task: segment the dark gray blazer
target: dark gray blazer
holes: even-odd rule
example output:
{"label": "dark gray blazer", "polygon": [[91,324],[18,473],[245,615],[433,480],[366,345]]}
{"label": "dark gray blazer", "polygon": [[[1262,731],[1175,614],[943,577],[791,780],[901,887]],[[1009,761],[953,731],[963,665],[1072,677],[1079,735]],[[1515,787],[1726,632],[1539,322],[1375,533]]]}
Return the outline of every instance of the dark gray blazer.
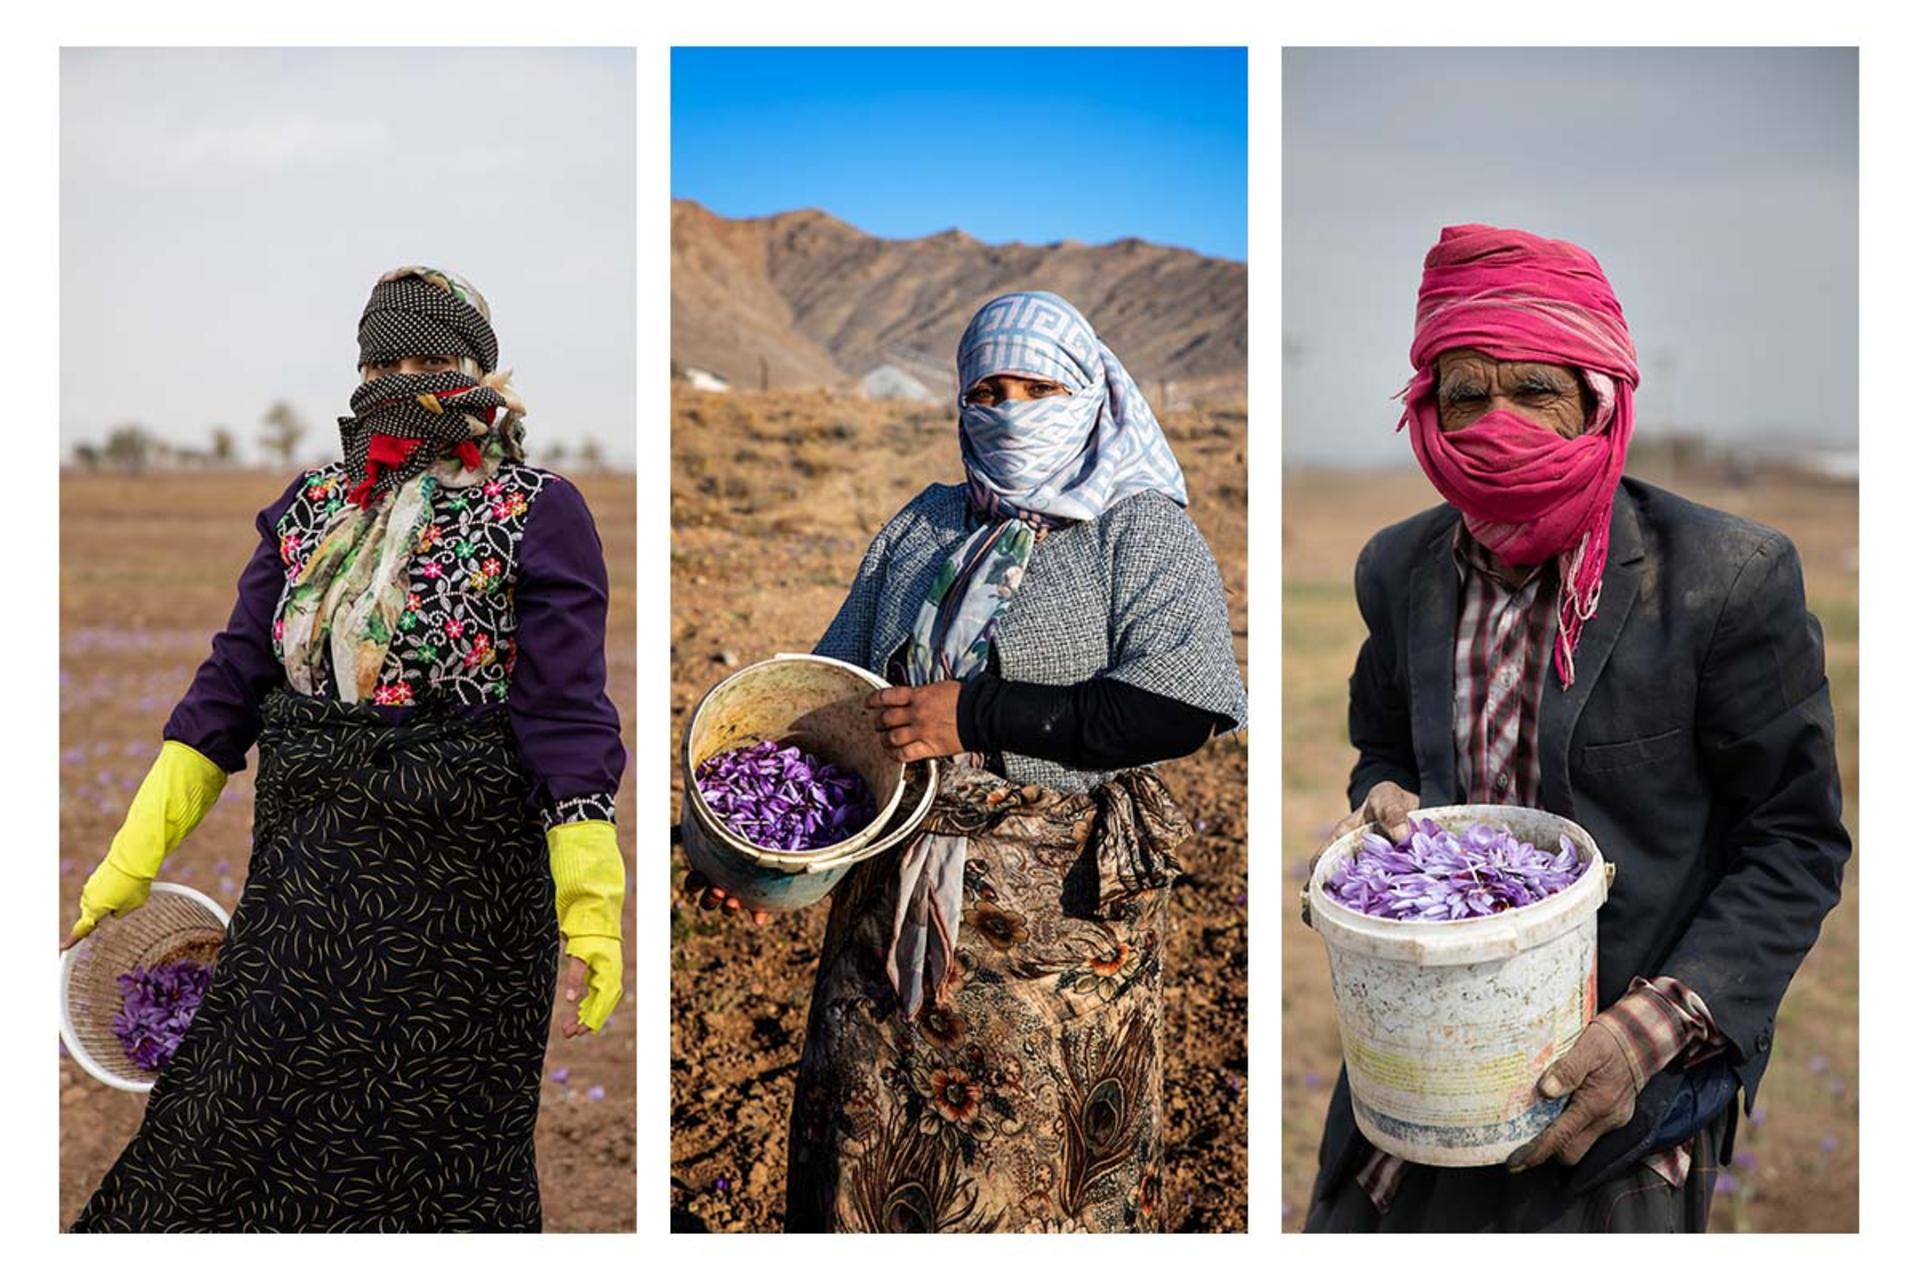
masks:
{"label": "dark gray blazer", "polygon": [[[1598,994],[1602,1007],[1618,999],[1634,976],[1672,975],[1701,995],[1727,1038],[1749,1110],[1768,1058],[1779,1001],[1838,896],[1851,841],[1844,826],[1820,626],[1806,608],[1800,562],[1791,541],[1778,532],[1627,478],[1616,493],[1601,598],[1580,639],[1571,689],[1549,668],[1538,722],[1542,807],[1580,822],[1619,870],[1599,920]],[[1444,504],[1383,530],[1366,545],[1356,563],[1355,590],[1368,631],[1350,683],[1350,736],[1360,755],[1350,776],[1349,801],[1356,808],[1373,785],[1390,779],[1432,804],[1459,802],[1452,727],[1452,651],[1460,584],[1451,546],[1460,515]],[[1358,1144],[1342,1075],[1321,1152],[1323,1179],[1345,1166]]]}

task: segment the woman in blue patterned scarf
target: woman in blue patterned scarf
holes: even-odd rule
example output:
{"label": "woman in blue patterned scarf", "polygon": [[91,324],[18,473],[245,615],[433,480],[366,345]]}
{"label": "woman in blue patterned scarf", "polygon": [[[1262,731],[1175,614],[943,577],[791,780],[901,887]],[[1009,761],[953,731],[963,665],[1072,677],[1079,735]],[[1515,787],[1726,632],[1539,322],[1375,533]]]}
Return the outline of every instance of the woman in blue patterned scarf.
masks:
{"label": "woman in blue patterned scarf", "polygon": [[[926,826],[905,851],[864,862],[837,888],[815,985],[789,1135],[787,1230],[1154,1230],[1161,1177],[1161,1005],[1167,897],[1188,825],[1150,764],[1188,754],[1245,722],[1245,702],[1219,570],[1190,517],[1181,467],[1133,379],[1072,304],[1049,292],[1019,292],[993,299],[974,316],[958,346],[959,436],[966,483],[929,486],[881,529],[816,651],[885,674],[895,685],[872,698],[875,725],[899,760],[946,759],[941,796]],[[707,906],[739,910],[723,886],[692,885]]]}

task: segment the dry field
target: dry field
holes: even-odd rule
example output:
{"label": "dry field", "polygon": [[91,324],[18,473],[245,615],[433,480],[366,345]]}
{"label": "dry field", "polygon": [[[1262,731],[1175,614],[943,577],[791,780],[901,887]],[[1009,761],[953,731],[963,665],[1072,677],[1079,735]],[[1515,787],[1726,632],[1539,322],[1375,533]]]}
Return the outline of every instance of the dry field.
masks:
{"label": "dry field", "polygon": [[[257,541],[254,515],[281,492],[290,475],[229,471],[129,477],[68,473],[62,477],[60,644],[61,733],[60,936],[72,922],[82,882],[104,851],[158,747],[161,727],[232,608],[234,582]],[[626,996],[601,1035],[573,1041],[552,1037],[537,1142],[547,1231],[632,1231],[634,1227],[635,1042],[632,950],[628,947]],[[145,1099],[96,1084],[62,1053],[59,1069],[61,1119],[60,1224],[69,1223],[138,1125]],[[608,650],[612,696],[620,710],[630,754],[634,740],[634,477],[593,473],[576,478],[595,515],[613,584]],[[218,806],[167,863],[162,878],[191,884],[232,909],[246,878],[253,772],[233,776]],[[632,770],[619,795],[622,847],[634,861]]]}
{"label": "dry field", "polygon": [[[1713,1221],[1715,1231],[1853,1231],[1858,1224],[1858,910],[1861,855],[1856,847],[1843,898],[1791,989],[1780,1014],[1776,1045],[1753,1121],[1742,1123],[1737,1166],[1723,1176]],[[1283,635],[1284,841],[1290,881],[1296,883],[1329,826],[1345,814],[1345,779],[1354,756],[1345,736],[1346,680],[1364,633],[1350,588],[1354,558],[1371,532],[1437,501],[1421,474],[1410,470],[1381,473],[1294,472],[1285,482]],[[1857,491],[1851,487],[1765,479],[1745,489],[1652,476],[1648,477],[1699,501],[1762,521],[1791,535],[1803,556],[1810,606],[1825,628],[1828,669],[1839,728],[1839,753],[1850,828],[1856,811],[1858,695]],[[1283,1223],[1300,1229],[1315,1171],[1317,1142],[1341,1058],[1323,947],[1315,935],[1292,915],[1268,921],[1284,937]]]}
{"label": "dry field", "polygon": [[[866,544],[885,520],[924,485],[960,478],[952,414],[943,408],[834,398],[824,393],[710,394],[677,391],[673,411],[672,723],[659,725],[656,748],[678,811],[680,781],[673,760],[684,719],[699,696],[732,669],[780,651],[809,650],[837,608]],[[672,909],[672,1217],[675,1231],[767,1231],[780,1229],[784,1203],[786,1125],[826,904],[775,918],[762,929],[693,910],[675,894]],[[1203,832],[1180,853],[1188,873],[1175,884],[1167,1009],[1170,1227],[1187,1231],[1244,1230],[1246,1223],[1246,741],[1227,739],[1164,770],[1170,785]],[[1245,413],[1220,411],[1172,413],[1164,424],[1186,470],[1194,515],[1223,569],[1244,665],[1246,604]],[[671,873],[676,889],[683,868],[677,856]]]}

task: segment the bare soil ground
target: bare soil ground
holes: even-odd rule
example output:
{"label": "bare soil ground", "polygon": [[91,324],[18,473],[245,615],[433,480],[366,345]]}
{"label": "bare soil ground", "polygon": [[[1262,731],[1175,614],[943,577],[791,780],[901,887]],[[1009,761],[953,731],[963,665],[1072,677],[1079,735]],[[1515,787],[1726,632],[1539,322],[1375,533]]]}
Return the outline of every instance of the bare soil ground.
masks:
{"label": "bare soil ground", "polygon": [[[155,473],[137,477],[67,473],[62,478],[60,642],[61,744],[60,937],[73,920],[81,885],[105,849],[159,746],[161,726],[232,609],[234,581],[257,543],[254,516],[281,492],[292,474],[224,471]],[[553,1034],[537,1138],[546,1230],[553,1231],[631,1231],[635,1229],[633,957],[628,949],[626,996],[600,1035],[569,1042]],[[92,1080],[62,1054],[59,1066],[61,1120],[60,1223],[70,1222],[140,1123],[145,1097],[115,1091]],[[630,474],[573,475],[591,505],[605,549],[613,589],[608,648],[611,693],[620,710],[630,754],[634,740],[634,478]],[[253,773],[233,776],[218,806],[168,861],[162,877],[192,885],[232,909],[244,883],[248,859]],[[632,770],[619,793],[622,848],[634,850]]]}
{"label": "bare soil ground", "polygon": [[[734,668],[780,651],[809,651],[839,605],[861,555],[881,524],[926,484],[960,479],[953,416],[942,408],[833,398],[824,393],[712,394],[676,392],[673,417],[672,724],[659,726],[655,749],[678,811],[680,779],[673,759],[685,718],[700,695]],[[784,1207],[786,1126],[826,903],[754,927],[694,910],[676,895],[683,865],[676,854],[672,871],[672,1097],[671,1208],[675,1231],[778,1231]],[[1168,783],[1203,832],[1180,853],[1188,873],[1175,886],[1166,1029],[1168,1052],[1168,1197],[1175,1229],[1228,1232],[1246,1227],[1246,744],[1228,738],[1164,770]],[[1246,611],[1245,413],[1221,410],[1171,413],[1163,421],[1187,474],[1194,516],[1223,568],[1244,670]]]}
{"label": "bare soil ground", "polygon": [[[1858,1224],[1858,914],[1861,856],[1856,848],[1843,899],[1792,986],[1780,1014],[1775,1048],[1753,1121],[1742,1124],[1736,1167],[1722,1178],[1712,1229],[1762,1231],[1854,1231]],[[1364,633],[1350,587],[1354,558],[1373,531],[1438,501],[1419,472],[1301,472],[1285,476],[1283,639],[1284,837],[1289,874],[1296,884],[1326,832],[1345,812],[1345,780],[1354,755],[1345,735],[1346,681]],[[1789,533],[1803,556],[1810,607],[1824,627],[1849,825],[1857,811],[1858,640],[1857,489],[1814,482],[1765,479],[1742,489],[1707,480],[1648,475],[1649,479],[1702,502],[1758,520]],[[1269,922],[1283,937],[1283,1221],[1290,1230],[1301,1228],[1315,1170],[1318,1138],[1342,1057],[1323,947],[1315,935],[1292,915]]]}

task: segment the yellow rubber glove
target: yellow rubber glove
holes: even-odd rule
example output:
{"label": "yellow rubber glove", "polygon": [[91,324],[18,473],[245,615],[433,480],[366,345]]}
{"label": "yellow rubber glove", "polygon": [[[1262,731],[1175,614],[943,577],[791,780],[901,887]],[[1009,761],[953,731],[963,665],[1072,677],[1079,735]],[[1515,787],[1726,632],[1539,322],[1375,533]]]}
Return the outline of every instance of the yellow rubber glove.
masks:
{"label": "yellow rubber glove", "polygon": [[589,820],[556,825],[546,831],[560,929],[566,940],[565,953],[584,962],[588,972],[588,990],[578,1007],[579,1021],[598,1033],[622,995],[621,911],[624,898],[625,870],[612,822]]}
{"label": "yellow rubber glove", "polygon": [[82,887],[80,914],[70,936],[75,939],[86,937],[105,916],[124,914],[144,904],[164,858],[189,834],[216,802],[228,777],[224,770],[199,752],[180,742],[168,740],[164,744],[134,798],[105,858]]}

